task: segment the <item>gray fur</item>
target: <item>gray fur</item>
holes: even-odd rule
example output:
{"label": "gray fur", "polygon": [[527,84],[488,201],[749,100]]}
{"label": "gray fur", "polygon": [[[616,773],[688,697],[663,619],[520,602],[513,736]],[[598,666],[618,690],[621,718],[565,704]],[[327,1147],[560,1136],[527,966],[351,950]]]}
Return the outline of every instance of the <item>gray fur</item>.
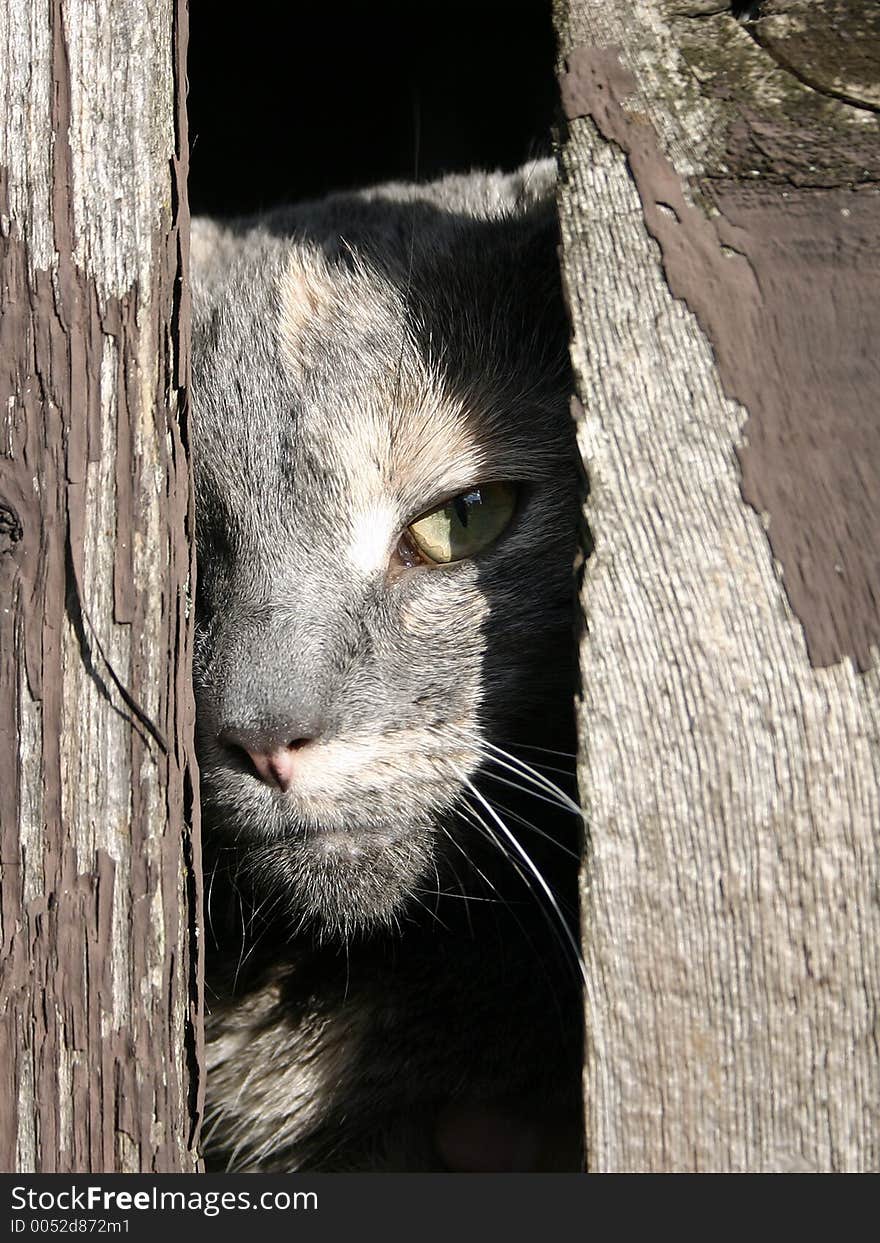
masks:
{"label": "gray fur", "polygon": [[[483,791],[492,746],[557,745],[570,737],[576,474],[568,414],[567,332],[558,283],[551,166],[544,162],[511,175],[473,174],[423,186],[391,185],[224,225],[196,220],[193,232],[194,330],[193,385],[199,572],[195,669],[203,808],[218,895],[211,905],[218,924],[209,1078],[213,1147],[235,1168],[437,1168],[436,1120],[450,1101],[514,1109],[554,1137],[571,1125],[579,1039],[571,971],[548,928],[540,894],[526,898],[514,864],[487,841],[466,810],[471,780]],[[495,479],[520,483],[518,513],[499,541],[472,559],[444,567],[401,567],[393,555],[397,534],[427,508],[468,487]],[[307,775],[285,794],[260,782],[241,747],[269,748],[311,738]],[[570,897],[571,880],[553,849],[524,831],[517,835]],[[532,799],[526,817],[556,832],[556,822]]]}

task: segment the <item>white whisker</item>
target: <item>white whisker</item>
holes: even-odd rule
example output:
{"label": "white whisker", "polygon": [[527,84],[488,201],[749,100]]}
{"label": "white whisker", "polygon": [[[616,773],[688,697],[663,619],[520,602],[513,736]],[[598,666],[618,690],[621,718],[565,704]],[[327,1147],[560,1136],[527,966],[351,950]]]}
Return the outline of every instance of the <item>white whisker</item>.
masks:
{"label": "white whisker", "polygon": [[542,772],[550,772],[559,774],[570,778],[574,776],[571,769],[547,764],[534,761],[533,764],[534,768]]}
{"label": "white whisker", "polygon": [[[496,745],[473,735],[473,739],[483,751],[485,760],[492,760],[502,767],[510,769],[552,795],[556,796],[561,804],[579,816],[582,816],[582,810],[574,800],[549,779],[522,760]],[[493,755],[485,754],[486,750],[493,752]],[[466,731],[455,731],[462,733]]]}
{"label": "white whisker", "polygon": [[[459,809],[466,823],[482,834],[514,870],[530,893],[535,892],[530,876],[522,867],[518,860],[512,857],[497,834],[493,832],[476,810],[468,803]],[[523,923],[516,914],[513,903],[505,899],[499,899],[513,918],[524,938],[537,954],[535,947]],[[544,907],[539,907],[558,938],[558,930],[549,917]]]}
{"label": "white whisker", "polygon": [[547,898],[556,915],[573,952],[585,985],[587,981],[585,965],[582,958],[579,946],[566,920],[555,896],[538,868],[512,832],[466,774],[455,769],[460,781],[469,788],[474,795],[482,804],[522,859],[525,865],[534,876]]}
{"label": "white whisker", "polygon": [[515,744],[517,748],[549,754],[562,757],[569,759],[577,759],[577,753],[537,746],[533,744],[527,744],[519,742]]}
{"label": "white whisker", "polygon": [[[567,812],[571,812],[571,808],[558,800],[538,791],[533,788],[511,780],[487,768],[484,773],[485,778],[498,782],[538,800],[542,801]],[[495,757],[485,757],[490,760]]]}
{"label": "white whisker", "polygon": [[425,911],[441,927],[448,932],[449,930],[448,926],[440,917],[435,910],[433,910],[423,901],[418,897],[415,891],[411,890],[408,895],[409,899]]}
{"label": "white whisker", "polygon": [[[515,811],[495,801],[495,806],[507,815],[512,817],[521,824],[549,842],[575,861],[579,861],[580,857],[578,853],[565,846],[552,835],[531,822]],[[509,784],[518,789],[522,788],[505,781],[505,784]],[[495,778],[502,781],[506,780],[501,778]]]}
{"label": "white whisker", "polygon": [[[525,870],[517,859],[510,854],[504,843],[473,807],[469,805],[468,809],[474,818],[471,822],[493,844],[518,875],[527,889],[537,897],[540,897],[534,885],[532,874],[540,876],[532,861],[530,871]],[[570,948],[571,937],[563,937],[556,922],[543,904],[539,902],[539,907],[556,939],[567,953]],[[580,975],[584,977],[585,969],[579,950],[575,949],[575,957]],[[566,927],[564,918],[557,904],[555,912],[560,922]],[[521,921],[517,918],[517,923],[529,943],[532,944]],[[490,812],[492,807],[476,792]],[[516,917],[512,907],[508,904],[509,911]]]}
{"label": "white whisker", "polygon": [[[445,826],[441,824],[441,829],[450,842],[457,848],[462,855],[469,868],[473,870],[496,895],[499,901],[504,902],[496,886],[472,860],[465,850]],[[460,813],[464,809],[460,806],[456,809]],[[463,886],[462,893],[464,893]]]}

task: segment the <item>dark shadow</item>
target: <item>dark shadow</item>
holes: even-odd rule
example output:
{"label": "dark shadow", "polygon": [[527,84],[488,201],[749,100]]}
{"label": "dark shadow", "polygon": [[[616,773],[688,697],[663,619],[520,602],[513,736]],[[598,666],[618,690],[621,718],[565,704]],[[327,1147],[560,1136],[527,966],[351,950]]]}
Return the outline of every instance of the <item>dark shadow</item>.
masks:
{"label": "dark shadow", "polygon": [[553,71],[554,44],[549,0],[487,0],[422,6],[397,0],[391,3],[293,4],[279,0],[226,7],[195,0],[190,5],[189,126],[192,148],[189,190],[192,213],[229,216],[390,179],[430,179],[446,172],[481,167],[511,169],[546,150],[557,98]]}

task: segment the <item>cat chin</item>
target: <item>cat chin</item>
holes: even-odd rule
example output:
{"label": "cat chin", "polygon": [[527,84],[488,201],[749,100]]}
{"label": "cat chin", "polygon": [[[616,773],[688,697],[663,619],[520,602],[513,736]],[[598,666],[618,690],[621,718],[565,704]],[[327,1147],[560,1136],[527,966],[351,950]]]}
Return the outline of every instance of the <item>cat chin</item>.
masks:
{"label": "cat chin", "polygon": [[431,852],[411,841],[389,840],[385,835],[330,831],[292,845],[280,868],[276,859],[272,884],[283,885],[292,919],[315,932],[323,939],[347,940],[353,936],[396,925],[414,889],[418,889],[431,869]]}
{"label": "cat chin", "polygon": [[419,891],[434,874],[434,828],[428,823],[409,823],[388,828],[350,824],[344,829],[335,824],[288,830],[279,834],[255,833],[253,824],[239,832],[228,819],[222,837],[236,842],[235,870],[238,878],[247,877],[255,899],[286,913],[282,918],[294,932],[309,932],[321,940],[348,940],[353,937],[397,925],[413,893]]}

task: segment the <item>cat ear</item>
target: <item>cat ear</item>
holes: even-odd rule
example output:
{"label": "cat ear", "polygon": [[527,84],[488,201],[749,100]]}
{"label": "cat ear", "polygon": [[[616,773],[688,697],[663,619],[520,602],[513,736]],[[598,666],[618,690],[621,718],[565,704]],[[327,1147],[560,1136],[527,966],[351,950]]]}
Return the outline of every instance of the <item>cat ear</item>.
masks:
{"label": "cat ear", "polygon": [[315,247],[297,245],[291,251],[278,283],[279,305],[279,337],[284,354],[291,364],[298,367],[308,365],[309,341],[329,328],[339,304],[329,265],[322,251]]}

